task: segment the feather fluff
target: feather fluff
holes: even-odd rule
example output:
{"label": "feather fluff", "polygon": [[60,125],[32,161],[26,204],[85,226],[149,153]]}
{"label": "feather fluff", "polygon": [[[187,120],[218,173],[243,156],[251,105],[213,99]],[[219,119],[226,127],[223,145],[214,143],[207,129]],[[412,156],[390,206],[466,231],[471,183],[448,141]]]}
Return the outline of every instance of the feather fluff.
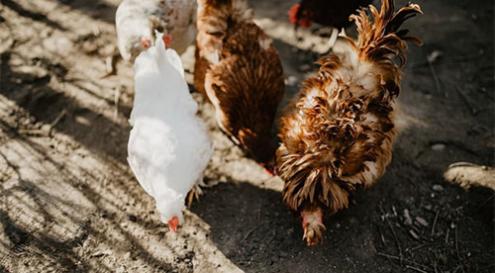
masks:
{"label": "feather fluff", "polygon": [[194,40],[196,33],[196,27],[195,22],[197,5],[195,0],[123,0],[116,11],[116,28],[118,39],[118,46],[121,54],[124,60],[129,61],[133,61],[143,49],[140,44],[142,36],[154,41],[155,31],[159,31],[172,36],[172,42],[171,47],[176,50],[179,54],[183,53]]}
{"label": "feather fluff", "polygon": [[181,61],[177,53],[171,49],[165,49],[162,39],[156,38],[156,45],[141,53],[136,60],[134,67],[135,73],[135,88],[136,92],[130,122],[133,126],[130,135],[128,146],[128,162],[138,181],[146,192],[154,197],[158,209],[162,218],[165,222],[174,216],[178,217],[181,224],[183,220],[182,213],[185,202],[185,197],[192,187],[202,179],[204,171],[212,155],[212,144],[204,124],[196,115],[197,105],[190,94],[184,75]]}
{"label": "feather fluff", "polygon": [[[280,138],[282,143],[277,152],[277,172],[285,182],[283,193],[284,202],[292,209],[297,211],[312,210],[316,207],[324,207],[332,214],[348,206],[349,196],[358,186],[368,187],[374,184],[383,174],[392,157],[392,144],[396,134],[394,122],[395,99],[399,93],[401,76],[401,68],[406,59],[406,41],[417,41],[417,39],[406,36],[407,31],[400,29],[400,25],[407,19],[421,12],[418,5],[410,4],[394,12],[393,0],[383,0],[380,12],[374,7],[370,6],[371,14],[370,18],[363,9],[356,15],[351,16],[358,28],[358,40],[347,37],[340,37],[334,47],[333,52],[319,60],[320,68],[318,74],[306,80],[300,93],[281,120]],[[316,238],[309,238],[307,242],[313,244]]]}

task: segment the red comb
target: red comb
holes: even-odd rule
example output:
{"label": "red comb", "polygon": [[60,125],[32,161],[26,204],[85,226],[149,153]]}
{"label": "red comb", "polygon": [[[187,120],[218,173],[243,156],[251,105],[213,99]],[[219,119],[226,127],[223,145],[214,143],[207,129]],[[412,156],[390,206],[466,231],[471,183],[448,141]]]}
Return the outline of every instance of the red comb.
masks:
{"label": "red comb", "polygon": [[300,2],[292,6],[288,12],[289,18],[290,23],[294,24],[294,25],[306,28],[309,28],[311,25],[311,21],[307,16],[305,13],[300,13],[301,6]]}
{"label": "red comb", "polygon": [[168,34],[164,35],[163,36],[163,40],[167,48],[169,48],[172,42],[172,36]]}
{"label": "red comb", "polygon": [[299,23],[298,22],[298,13],[301,6],[300,3],[296,3],[289,9],[288,14],[290,23],[295,24]]}

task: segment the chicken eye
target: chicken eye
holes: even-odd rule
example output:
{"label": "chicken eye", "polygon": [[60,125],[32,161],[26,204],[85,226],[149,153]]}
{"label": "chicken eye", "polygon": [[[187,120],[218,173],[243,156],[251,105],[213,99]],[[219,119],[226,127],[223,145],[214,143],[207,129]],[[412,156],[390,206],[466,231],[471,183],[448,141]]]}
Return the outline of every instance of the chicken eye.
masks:
{"label": "chicken eye", "polygon": [[163,33],[164,31],[164,30],[163,26],[157,26],[156,29],[156,31]]}

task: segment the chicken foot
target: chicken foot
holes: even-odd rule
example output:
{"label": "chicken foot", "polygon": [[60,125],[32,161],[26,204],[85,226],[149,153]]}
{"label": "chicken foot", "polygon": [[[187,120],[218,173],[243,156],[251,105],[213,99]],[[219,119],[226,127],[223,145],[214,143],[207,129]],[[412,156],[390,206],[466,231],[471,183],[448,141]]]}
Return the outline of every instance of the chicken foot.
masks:
{"label": "chicken foot", "polygon": [[321,242],[323,237],[323,233],[326,229],[323,223],[323,213],[321,208],[317,207],[307,206],[301,213],[302,222],[302,226],[304,231],[303,240],[305,240],[308,246],[313,246]]}

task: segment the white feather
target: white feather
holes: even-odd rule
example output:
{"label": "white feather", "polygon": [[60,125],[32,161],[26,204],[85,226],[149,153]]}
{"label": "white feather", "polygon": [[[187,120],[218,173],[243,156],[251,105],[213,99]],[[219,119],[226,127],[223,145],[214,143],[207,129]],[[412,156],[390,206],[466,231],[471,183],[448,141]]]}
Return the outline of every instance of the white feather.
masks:
{"label": "white feather", "polygon": [[161,28],[164,33],[172,35],[172,41],[171,48],[175,49],[179,54],[183,53],[187,48],[194,41],[196,32],[196,9],[197,5],[195,0],[123,0],[119,6],[116,13],[116,28],[118,40],[118,47],[123,59],[127,61],[132,60],[140,53],[142,49],[140,44],[142,36],[153,41],[154,30]]}
{"label": "white feather", "polygon": [[197,105],[190,94],[183,72],[182,64],[178,55],[173,49],[165,49],[162,39],[157,38],[155,45],[140,54],[134,63],[136,92],[130,121],[133,126],[130,135],[128,146],[128,162],[138,181],[146,192],[153,196],[163,221],[167,221],[176,215],[183,223],[182,213],[186,195],[197,182],[201,181],[206,166],[212,155],[212,144],[205,126],[201,120],[196,116]]}

